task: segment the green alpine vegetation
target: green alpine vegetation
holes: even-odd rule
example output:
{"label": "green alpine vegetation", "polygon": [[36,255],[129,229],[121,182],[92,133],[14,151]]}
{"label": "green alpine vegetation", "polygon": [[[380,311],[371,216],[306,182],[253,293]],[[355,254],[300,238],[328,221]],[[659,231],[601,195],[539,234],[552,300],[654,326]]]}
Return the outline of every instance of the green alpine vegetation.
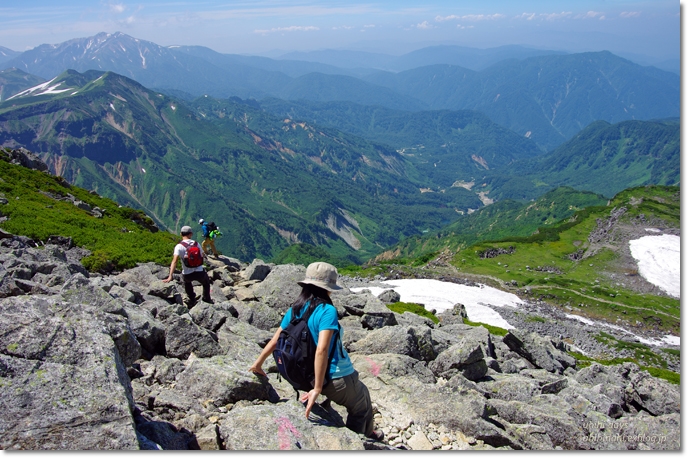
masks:
{"label": "green alpine vegetation", "polygon": [[[91,255],[82,259],[82,264],[91,271],[110,271],[135,267],[138,262],[170,263],[172,250],[180,237],[156,229],[152,220],[139,210],[122,206],[111,200],[67,183],[63,178],[9,163],[7,154],[0,152],[0,212],[3,218],[0,228],[8,233],[25,236],[44,243],[51,235],[71,238],[74,244],[92,251]],[[91,207],[100,209],[103,217],[96,217],[90,212],[75,205],[75,201],[81,201]]]}
{"label": "green alpine vegetation", "polygon": [[639,221],[664,231],[680,231],[680,192],[678,187],[650,186],[626,190],[616,195],[607,205],[587,207],[548,227],[541,227],[531,236],[507,237],[497,241],[483,241],[455,252],[450,263],[461,273],[496,279],[506,285],[515,285],[533,299],[542,299],[592,319],[603,319],[613,323],[620,319],[632,326],[641,326],[676,334],[680,334],[680,301],[647,288],[639,278],[635,260],[631,256],[628,241],[646,235]]}
{"label": "green alpine vegetation", "polygon": [[396,302],[395,303],[387,304],[387,308],[396,313],[402,314],[405,312],[410,312],[425,318],[428,318],[436,324],[439,323],[439,319],[436,315],[429,311],[425,309],[425,307],[419,304],[414,303]]}
{"label": "green alpine vegetation", "polygon": [[565,186],[548,192],[533,202],[521,202],[510,200],[503,200],[482,208],[475,212],[462,216],[456,221],[440,229],[421,236],[410,237],[397,244],[393,250],[397,257],[415,259],[446,250],[455,251],[485,240],[496,240],[516,236],[528,236],[541,227],[549,227],[562,220],[587,207],[605,205],[609,199],[590,192],[581,192]]}

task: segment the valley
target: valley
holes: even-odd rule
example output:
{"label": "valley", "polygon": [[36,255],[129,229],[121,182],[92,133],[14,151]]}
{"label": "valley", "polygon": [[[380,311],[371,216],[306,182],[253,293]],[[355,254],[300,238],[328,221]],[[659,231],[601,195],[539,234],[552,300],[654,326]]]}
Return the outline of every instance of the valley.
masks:
{"label": "valley", "polygon": [[[275,57],[221,53],[204,46],[180,44],[163,46],[116,31],[15,52],[0,46],[0,326],[0,384],[7,409],[0,425],[0,448],[65,448],[62,434],[83,449],[308,449],[465,450],[680,449],[681,298],[680,77],[676,72],[640,64],[606,50],[571,52],[513,45],[479,49],[437,43],[398,55],[342,49],[275,53]],[[375,426],[385,432],[384,441],[367,438],[344,427],[344,409],[324,403],[315,404],[310,422],[271,362],[265,378],[246,370],[266,345],[295,297],[306,265],[321,260],[337,266],[341,289],[332,294],[342,343],[373,397]],[[191,226],[199,242],[199,218],[215,222],[223,233],[214,240],[221,255],[205,259],[214,303],[186,307],[180,277],[167,271],[182,226]],[[668,443],[595,443],[591,436],[619,429],[630,435],[649,434]]]}

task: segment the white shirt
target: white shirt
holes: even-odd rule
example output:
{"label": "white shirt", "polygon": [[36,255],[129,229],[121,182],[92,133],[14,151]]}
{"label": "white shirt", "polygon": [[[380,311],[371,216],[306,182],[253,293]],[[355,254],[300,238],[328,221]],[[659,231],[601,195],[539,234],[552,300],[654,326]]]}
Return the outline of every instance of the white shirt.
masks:
{"label": "white shirt", "polygon": [[[187,275],[194,272],[203,271],[203,266],[195,267],[188,267],[184,264],[183,260],[186,253],[186,248],[182,243],[178,243],[175,247],[174,251],[174,255],[179,256],[182,261],[182,274]],[[190,239],[188,240],[184,240],[184,242],[190,244],[191,242],[198,243]]]}

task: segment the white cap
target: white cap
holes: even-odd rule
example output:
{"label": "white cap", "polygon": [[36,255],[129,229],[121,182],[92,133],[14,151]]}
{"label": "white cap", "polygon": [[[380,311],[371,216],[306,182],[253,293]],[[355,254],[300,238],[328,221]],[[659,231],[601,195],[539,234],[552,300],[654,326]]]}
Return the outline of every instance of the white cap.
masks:
{"label": "white cap", "polygon": [[204,221],[205,220],[201,218],[200,220],[199,218],[199,224],[202,224]]}

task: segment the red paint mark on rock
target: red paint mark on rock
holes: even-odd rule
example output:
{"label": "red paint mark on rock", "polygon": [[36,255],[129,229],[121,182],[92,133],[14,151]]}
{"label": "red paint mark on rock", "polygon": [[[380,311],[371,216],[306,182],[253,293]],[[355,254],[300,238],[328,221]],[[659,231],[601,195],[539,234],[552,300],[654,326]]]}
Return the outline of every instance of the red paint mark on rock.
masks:
{"label": "red paint mark on rock", "polygon": [[368,361],[372,375],[376,377],[379,375],[381,369],[380,365],[376,363],[376,362],[369,357],[366,357],[367,362]]}
{"label": "red paint mark on rock", "polygon": [[291,422],[287,417],[279,417],[274,420],[278,426],[278,438],[279,446],[280,450],[285,450],[290,449],[291,442],[289,433],[299,439],[302,435]]}

